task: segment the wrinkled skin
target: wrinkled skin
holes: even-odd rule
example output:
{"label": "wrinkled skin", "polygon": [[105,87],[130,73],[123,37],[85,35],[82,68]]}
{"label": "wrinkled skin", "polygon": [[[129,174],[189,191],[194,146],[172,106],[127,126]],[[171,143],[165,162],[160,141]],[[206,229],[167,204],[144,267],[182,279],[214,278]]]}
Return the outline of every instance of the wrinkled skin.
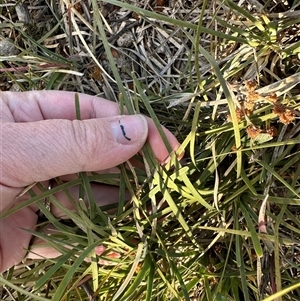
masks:
{"label": "wrinkled skin", "polygon": [[[20,198],[15,198],[27,186],[35,182],[42,182],[46,188],[50,179],[61,176],[68,178],[81,171],[99,171],[112,169],[138,153],[147,139],[159,163],[165,161],[169,154],[152,120],[141,115],[129,116],[121,116],[117,104],[110,101],[93,96],[79,94],[81,120],[76,120],[75,105],[75,93],[60,91],[33,91],[31,92],[0,92],[0,137],[1,141],[0,148],[0,213],[4,212],[12,207],[18,202],[23,201],[29,198],[26,194]],[[34,229],[37,222],[37,208],[35,204],[22,209],[0,221],[0,272],[4,271],[22,260],[26,254],[31,237],[29,233],[21,229]],[[102,189],[97,194],[97,204],[102,205],[117,202],[118,194],[107,189]],[[60,255],[56,250],[49,248],[43,249],[35,248],[35,255],[28,255],[32,258],[40,256],[47,258],[52,258]],[[179,146],[178,141],[168,130],[164,128],[165,133],[172,147],[175,151]],[[62,194],[56,196],[62,203],[67,202]],[[53,209],[53,215],[60,215]],[[99,254],[104,250],[99,246]]]}

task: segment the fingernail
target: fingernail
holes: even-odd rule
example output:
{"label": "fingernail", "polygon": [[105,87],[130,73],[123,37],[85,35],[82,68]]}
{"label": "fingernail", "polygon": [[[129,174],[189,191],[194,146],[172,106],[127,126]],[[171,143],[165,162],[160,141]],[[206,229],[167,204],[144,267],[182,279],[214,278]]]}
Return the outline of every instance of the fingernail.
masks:
{"label": "fingernail", "polygon": [[141,115],[122,115],[112,121],[111,126],[112,131],[113,135],[118,143],[123,144],[133,144],[139,142],[143,145],[147,137],[148,129],[146,118]]}

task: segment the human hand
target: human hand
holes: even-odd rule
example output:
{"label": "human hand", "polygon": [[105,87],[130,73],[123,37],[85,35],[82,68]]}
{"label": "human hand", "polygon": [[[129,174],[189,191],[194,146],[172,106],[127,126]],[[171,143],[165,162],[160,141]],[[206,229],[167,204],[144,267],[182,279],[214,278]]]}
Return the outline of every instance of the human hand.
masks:
{"label": "human hand", "polygon": [[[47,181],[55,177],[74,174],[83,171],[98,171],[112,168],[126,161],[139,152],[147,139],[158,161],[163,162],[169,154],[152,120],[139,115],[124,116],[120,114],[117,104],[107,100],[79,93],[81,120],[76,120],[75,105],[75,93],[60,91],[33,91],[31,92],[0,92],[0,131],[1,135],[0,160],[1,171],[0,178],[0,213],[7,211],[15,204],[17,195],[27,186],[35,182],[43,182],[47,188]],[[21,229],[33,229],[37,222],[36,205],[31,205],[20,210],[0,221],[0,273],[18,263],[26,254],[31,237],[29,233]],[[168,130],[163,128],[171,146],[175,151],[179,146],[178,141]]]}

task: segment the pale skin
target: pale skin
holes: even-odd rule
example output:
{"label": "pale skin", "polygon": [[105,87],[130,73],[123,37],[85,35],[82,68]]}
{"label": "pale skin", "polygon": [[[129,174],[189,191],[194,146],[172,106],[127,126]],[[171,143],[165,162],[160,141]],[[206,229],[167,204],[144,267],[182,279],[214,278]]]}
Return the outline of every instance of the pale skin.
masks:
{"label": "pale skin", "polygon": [[[75,174],[82,171],[101,171],[111,169],[128,160],[140,151],[147,139],[158,161],[163,162],[167,159],[169,154],[152,120],[141,115],[131,116],[120,115],[119,107],[116,103],[100,98],[79,93],[81,120],[76,120],[75,105],[75,93],[60,91],[33,91],[20,93],[16,92],[0,92],[0,183],[0,214],[11,208],[18,202],[29,198],[26,194],[21,198],[15,198],[28,186],[35,182],[42,182],[46,188],[50,179],[61,176],[71,177]],[[18,264],[26,255],[31,238],[30,234],[20,228],[33,229],[37,222],[37,208],[35,204],[22,209],[0,221],[0,273],[14,265]],[[99,205],[116,202],[118,194],[103,189],[98,195],[97,201]],[[168,130],[163,128],[173,151],[179,147],[179,142]],[[50,258],[60,255],[55,251],[47,248],[39,254],[45,258]],[[63,195],[56,195],[61,202],[65,202]],[[34,249],[38,255],[40,249]]]}

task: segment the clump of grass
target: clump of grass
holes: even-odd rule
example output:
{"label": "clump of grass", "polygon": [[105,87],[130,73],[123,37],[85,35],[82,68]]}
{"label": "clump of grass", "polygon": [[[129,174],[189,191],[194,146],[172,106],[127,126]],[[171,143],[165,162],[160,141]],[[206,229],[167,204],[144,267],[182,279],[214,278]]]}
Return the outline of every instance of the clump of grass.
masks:
{"label": "clump of grass", "polygon": [[[5,300],[263,300],[298,300],[300,295],[299,286],[299,178],[300,174],[299,159],[299,31],[298,5],[296,0],[291,8],[280,1],[253,1],[237,3],[233,1],[199,2],[156,1],[144,3],[112,1],[98,2],[91,0],[72,4],[65,2],[39,2],[42,8],[29,7],[30,15],[43,8],[53,27],[47,32],[32,32],[31,26],[17,22],[14,7],[2,5],[2,19],[5,37],[13,37],[20,54],[1,58],[2,78],[7,89],[17,86],[21,91],[36,89],[59,89],[96,94],[118,102],[121,108],[124,104],[129,113],[142,112],[152,117],[159,129],[159,122],[169,128],[181,142],[185,155],[183,161],[178,161],[175,153],[167,166],[161,166],[156,163],[147,144],[143,150],[144,170],[122,166],[118,175],[80,174],[77,180],[63,184],[57,179],[58,187],[33,195],[27,203],[37,202],[45,217],[41,228],[49,223],[58,228],[60,235],[46,236],[42,231],[33,233],[61,252],[62,256],[54,260],[27,261],[5,273],[0,279],[3,285],[1,298]],[[90,182],[121,186],[120,199],[114,212],[95,206]],[[65,191],[78,184],[88,195],[89,209],[80,201],[74,202],[75,213],[63,208],[53,195],[56,191]],[[57,221],[40,200],[46,197],[69,217],[70,222]],[[99,257],[95,254],[94,247],[104,245],[108,250]],[[126,47],[118,46],[125,34],[132,37]],[[131,193],[131,202],[125,203],[125,189]],[[98,258],[106,261],[106,265],[97,265]],[[111,258],[110,252],[119,253],[119,258]],[[32,18],[31,22],[44,23],[41,19]],[[86,256],[91,258],[91,263],[85,261]],[[75,245],[71,252],[67,246]]]}

